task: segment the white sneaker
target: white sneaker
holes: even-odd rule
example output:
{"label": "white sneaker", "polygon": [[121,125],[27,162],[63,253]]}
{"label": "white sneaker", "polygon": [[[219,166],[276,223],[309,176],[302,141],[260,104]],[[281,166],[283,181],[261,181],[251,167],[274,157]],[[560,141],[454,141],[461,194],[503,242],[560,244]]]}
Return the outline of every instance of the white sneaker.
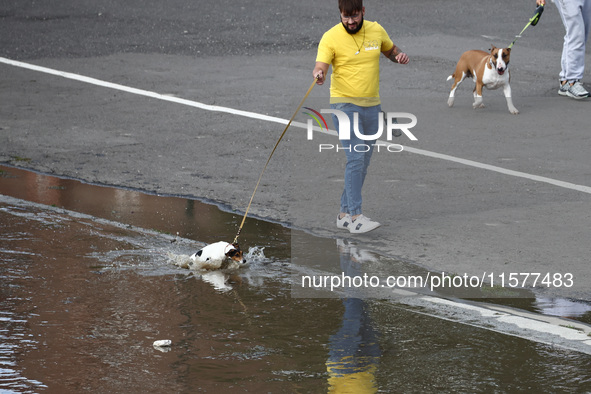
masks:
{"label": "white sneaker", "polygon": [[346,214],[342,219],[338,213],[336,223],[337,228],[342,229],[349,230],[352,220],[350,214]]}
{"label": "white sneaker", "polygon": [[371,231],[375,229],[381,225],[379,222],[373,221],[369,218],[363,215],[359,215],[354,221],[353,219],[349,228],[350,233],[365,233]]}
{"label": "white sneaker", "polygon": [[369,251],[365,249],[360,249],[353,243],[348,240],[341,239],[337,239],[336,242],[339,252],[342,256],[344,254],[349,256],[353,262],[360,263],[372,262],[377,261],[376,255]]}
{"label": "white sneaker", "polygon": [[575,83],[569,87],[566,93],[567,96],[576,99],[583,99],[589,97],[589,92],[585,89],[580,81],[575,81]]}
{"label": "white sneaker", "polygon": [[558,94],[562,96],[566,96],[567,94],[567,92],[570,86],[568,82],[569,81],[564,81],[564,83],[563,84],[560,80]]}

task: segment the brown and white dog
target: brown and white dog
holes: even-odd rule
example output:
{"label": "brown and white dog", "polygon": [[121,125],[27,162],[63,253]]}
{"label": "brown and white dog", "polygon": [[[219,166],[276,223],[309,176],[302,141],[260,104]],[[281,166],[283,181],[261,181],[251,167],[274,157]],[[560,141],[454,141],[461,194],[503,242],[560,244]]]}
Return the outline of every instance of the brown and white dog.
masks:
{"label": "brown and white dog", "polygon": [[467,77],[471,77],[475,83],[473,108],[483,108],[482,91],[483,87],[490,89],[496,89],[502,87],[507,104],[510,113],[515,114],[520,113],[513,104],[511,94],[509,65],[511,48],[497,48],[493,45],[489,53],[479,50],[470,50],[463,53],[460,58],[456,66],[455,72],[447,78],[448,81],[454,77],[454,82],[451,89],[448,101],[449,108],[454,105],[455,92],[460,83]]}
{"label": "brown and white dog", "polygon": [[208,270],[229,269],[235,269],[247,263],[243,256],[243,253],[238,244],[234,243],[232,244],[222,241],[207,245],[202,249],[190,256],[190,261],[187,268],[194,269]]}

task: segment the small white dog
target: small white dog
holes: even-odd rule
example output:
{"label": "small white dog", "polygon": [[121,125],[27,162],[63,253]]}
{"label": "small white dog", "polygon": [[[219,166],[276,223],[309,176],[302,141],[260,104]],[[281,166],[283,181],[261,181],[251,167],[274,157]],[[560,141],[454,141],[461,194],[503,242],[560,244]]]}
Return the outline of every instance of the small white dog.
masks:
{"label": "small white dog", "polygon": [[221,241],[208,245],[190,256],[190,261],[187,268],[194,269],[212,270],[227,269],[235,269],[247,263],[243,256],[243,253],[238,244],[232,244],[222,241]]}

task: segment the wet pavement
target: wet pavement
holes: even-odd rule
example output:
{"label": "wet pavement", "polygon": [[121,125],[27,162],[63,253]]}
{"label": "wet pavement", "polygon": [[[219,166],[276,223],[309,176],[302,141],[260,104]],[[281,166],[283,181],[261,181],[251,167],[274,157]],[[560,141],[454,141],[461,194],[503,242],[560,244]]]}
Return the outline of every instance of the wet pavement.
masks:
{"label": "wet pavement", "polygon": [[[553,3],[548,5],[540,23],[527,31],[513,49],[511,64],[513,94],[520,116],[508,115],[501,92],[486,92],[484,110],[472,111],[470,86],[460,90],[453,110],[446,106],[449,84],[445,82],[462,51],[509,43],[532,15],[534,4],[509,1],[473,2],[400,1],[366,4],[366,19],[379,21],[412,60],[408,68],[381,62],[381,93],[385,110],[415,113],[417,142],[404,139],[404,152],[375,154],[366,187],[366,213],[384,224],[370,235],[350,236],[334,230],[335,205],[342,189],[342,154],[318,151],[319,143],[336,144],[333,134],[314,133],[314,141],[305,140],[306,116],[300,113],[267,169],[239,242],[249,254],[250,266],[240,272],[202,273],[179,269],[170,262],[208,243],[233,238],[264,161],[309,84],[318,40],[338,19],[336,2],[265,0],[236,6],[235,2],[141,1],[66,2],[3,2],[0,6],[0,153],[0,212],[1,224],[0,391],[31,392],[129,391],[340,392],[345,383],[359,392],[440,392],[589,391],[590,267],[589,263],[588,104],[555,95],[563,28]],[[329,100],[327,87],[314,89],[306,105],[321,110]],[[368,274],[369,285],[329,288],[338,280],[358,280]],[[429,287],[445,273],[454,290]],[[172,339],[170,350],[151,347],[156,339]],[[544,273],[535,287],[531,283],[536,272]],[[427,286],[408,285],[411,280],[424,280]],[[388,287],[390,278],[407,280]]]}
{"label": "wet pavement", "polygon": [[[165,13],[159,2],[125,3],[3,3],[0,33],[2,79],[0,93],[0,162],[84,181],[211,201],[237,213],[244,212],[262,166],[280,133],[309,85],[318,39],[335,22],[336,6],[311,2],[270,1],[236,7],[226,0],[207,5],[207,19],[199,18],[199,4],[178,0]],[[533,12],[531,5],[504,0],[495,4],[475,3],[467,8],[460,1],[443,8],[435,1],[367,5],[367,20],[378,20],[412,59],[408,67],[381,61],[383,110],[413,113],[419,121],[413,131],[419,141],[403,138],[404,152],[375,154],[365,187],[365,214],[381,220],[383,226],[369,234],[354,237],[366,249],[416,264],[425,270],[499,279],[539,273],[548,285],[541,289],[547,298],[570,298],[589,301],[589,212],[587,107],[591,100],[571,101],[555,94],[563,28],[554,5],[549,3],[541,23],[528,30],[512,51],[511,65],[513,97],[521,115],[509,116],[501,92],[486,92],[486,109],[473,111],[469,86],[459,91],[457,105],[451,109],[446,104],[450,86],[446,81],[462,51],[510,42]],[[333,151],[318,152],[319,143],[336,144],[334,136],[319,133],[309,142],[304,131],[307,115],[300,113],[274,156],[251,207],[252,216],[282,223],[325,237],[342,237],[333,226],[343,182],[343,156]],[[306,106],[320,110],[328,103],[328,86],[315,87]],[[495,24],[487,15],[502,12]]]}
{"label": "wet pavement", "polygon": [[[3,166],[0,191],[4,196],[0,204],[2,231],[1,287],[2,335],[0,387],[5,392],[221,392],[340,392],[345,386],[357,392],[446,391],[554,391],[590,390],[591,382],[588,367],[591,355],[557,345],[496,331],[490,316],[486,327],[477,321],[438,316],[431,307],[393,299],[292,297],[291,231],[277,224],[254,221],[260,236],[250,239],[247,268],[213,276],[174,267],[174,257],[188,254],[203,245],[200,232],[211,234],[206,224],[213,218],[231,228],[241,218],[210,205],[178,197],[163,197],[134,191],[97,186]],[[361,269],[361,259],[342,244],[337,249],[323,248],[323,256],[339,263],[344,272]],[[589,321],[589,309],[562,309],[582,321]],[[171,339],[171,348],[156,348],[151,345],[159,339]],[[306,239],[309,246],[326,241],[302,234],[294,239]],[[182,234],[169,233],[170,226],[183,230]],[[272,248],[263,240],[275,237]]]}

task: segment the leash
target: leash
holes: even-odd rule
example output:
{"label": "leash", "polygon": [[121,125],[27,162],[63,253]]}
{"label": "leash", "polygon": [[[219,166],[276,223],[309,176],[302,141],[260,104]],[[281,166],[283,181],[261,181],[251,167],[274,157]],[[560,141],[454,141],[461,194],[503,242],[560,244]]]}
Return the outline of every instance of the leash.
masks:
{"label": "leash", "polygon": [[531,25],[531,26],[535,26],[538,22],[544,10],[544,5],[539,5],[536,9],[535,13],[533,17],[529,19],[529,21],[525,26],[521,32],[517,35],[513,41],[508,47],[510,49],[514,45],[518,38],[520,38],[524,31]]}
{"label": "leash", "polygon": [[308,89],[304,97],[290,119],[282,133],[276,143],[267,160],[259,177],[249,202],[245,213],[236,235],[233,242],[236,245],[240,234],[244,224],[250,208],[254,197],[260,183],[263,175],[274,153],[289,127],[313,88],[316,83],[317,79],[316,77],[313,82]]}

